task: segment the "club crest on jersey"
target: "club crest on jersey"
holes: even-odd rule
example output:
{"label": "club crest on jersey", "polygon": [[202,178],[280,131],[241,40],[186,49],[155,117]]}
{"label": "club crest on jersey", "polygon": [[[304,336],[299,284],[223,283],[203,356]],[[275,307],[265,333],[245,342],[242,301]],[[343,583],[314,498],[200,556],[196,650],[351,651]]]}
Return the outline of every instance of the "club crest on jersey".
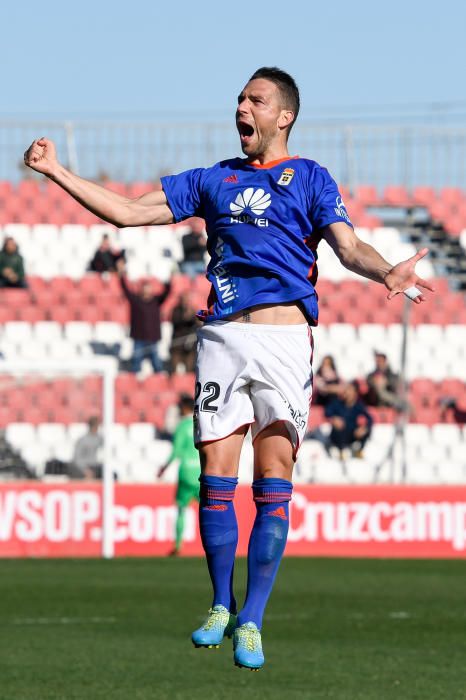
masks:
{"label": "club crest on jersey", "polygon": [[278,181],[277,182],[278,185],[289,185],[293,177],[295,172],[294,169],[290,168],[285,168],[282,173]]}
{"label": "club crest on jersey", "polygon": [[344,219],[349,223],[350,223],[350,221],[348,213],[347,213],[345,204],[340,195],[336,197],[336,206],[334,210],[335,210],[336,215]]}
{"label": "club crest on jersey", "polygon": [[[250,187],[239,193],[234,202],[230,203],[230,212],[236,216],[231,216],[230,223],[251,223],[260,227],[267,227],[269,224],[267,218],[260,218],[263,213],[271,205],[271,195],[260,188],[256,189]],[[251,216],[246,210],[248,210],[255,216]]]}

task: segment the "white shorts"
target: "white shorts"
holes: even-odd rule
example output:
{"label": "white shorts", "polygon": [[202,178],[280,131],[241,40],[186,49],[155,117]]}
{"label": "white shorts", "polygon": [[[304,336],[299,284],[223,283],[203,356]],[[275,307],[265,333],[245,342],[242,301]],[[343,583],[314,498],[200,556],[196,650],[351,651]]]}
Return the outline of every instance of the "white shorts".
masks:
{"label": "white shorts", "polygon": [[241,426],[251,424],[252,440],[268,426],[277,421],[284,421],[289,431],[295,454],[307,430],[310,403],[312,394],[312,335],[308,324],[292,325],[271,325],[220,321],[207,324],[198,331],[196,382],[196,403],[194,421],[194,436],[196,445],[221,439],[233,433]]}

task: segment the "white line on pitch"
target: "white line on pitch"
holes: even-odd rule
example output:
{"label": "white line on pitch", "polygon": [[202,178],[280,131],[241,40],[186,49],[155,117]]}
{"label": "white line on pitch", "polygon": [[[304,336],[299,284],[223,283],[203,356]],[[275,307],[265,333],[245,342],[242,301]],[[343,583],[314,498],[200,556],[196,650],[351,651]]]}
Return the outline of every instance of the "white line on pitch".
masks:
{"label": "white line on pitch", "polygon": [[60,624],[58,625],[89,624],[109,624],[117,622],[115,617],[91,617],[87,618],[71,617],[59,617],[55,618],[49,617],[38,617],[36,618],[15,618],[10,621],[10,624],[17,625],[53,625]]}

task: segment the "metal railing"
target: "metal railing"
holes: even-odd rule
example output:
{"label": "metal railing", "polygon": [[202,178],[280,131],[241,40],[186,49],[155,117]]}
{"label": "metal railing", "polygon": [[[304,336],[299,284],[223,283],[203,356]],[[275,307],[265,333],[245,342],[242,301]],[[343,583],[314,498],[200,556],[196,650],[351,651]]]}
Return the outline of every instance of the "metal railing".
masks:
{"label": "metal railing", "polygon": [[[103,176],[122,182],[155,181],[163,174],[176,172],[193,167],[205,167],[217,161],[241,154],[234,124],[230,122],[176,122],[58,121],[24,122],[0,119],[0,180],[16,181],[25,176],[22,154],[31,141],[44,134],[56,141],[61,161],[85,177],[98,179]],[[295,126],[290,139],[290,152],[316,160],[327,167],[338,182],[353,187],[362,184],[372,184],[381,189],[388,184],[411,186],[426,185],[435,187],[454,186],[466,189],[466,126],[367,124],[326,124],[302,121]]]}

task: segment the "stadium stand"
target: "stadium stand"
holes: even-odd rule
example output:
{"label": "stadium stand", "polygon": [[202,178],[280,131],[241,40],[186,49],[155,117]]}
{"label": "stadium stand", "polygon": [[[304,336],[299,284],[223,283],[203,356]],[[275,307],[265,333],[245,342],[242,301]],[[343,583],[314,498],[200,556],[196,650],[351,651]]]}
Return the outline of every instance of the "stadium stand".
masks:
{"label": "stadium stand", "polygon": [[[0,182],[0,245],[6,235],[15,237],[25,261],[28,288],[0,290],[0,353],[5,360],[46,358],[87,360],[97,352],[109,352],[119,369],[116,381],[115,424],[111,437],[113,468],[121,482],[153,481],[171,446],[167,437],[179,394],[194,390],[193,374],[149,374],[146,367],[140,376],[125,371],[132,346],[127,337],[128,309],[115,274],[91,274],[85,270],[103,234],[108,233],[114,243],[126,251],[129,278],[135,285],[143,278],[167,279],[182,258],[181,237],[188,227],[183,225],[118,230],[94,218],[52,183],[32,180],[17,183]],[[466,194],[459,189],[388,186],[381,192],[371,185],[357,187],[353,192],[340,188],[360,237],[373,245],[393,263],[410,256],[422,245],[428,245],[433,253],[419,264],[419,275],[434,279],[437,292],[426,305],[411,306],[406,377],[409,383],[408,399],[412,408],[406,430],[407,474],[401,476],[382,464],[393,442],[398,416],[391,408],[370,408],[376,424],[363,460],[349,459],[343,463],[328,456],[319,442],[306,439],[299,454],[297,480],[333,483],[358,483],[405,478],[410,483],[466,483],[466,428],[458,417],[462,411],[445,410],[448,401],[464,406],[466,376],[466,267],[463,260],[466,247]],[[315,330],[315,368],[326,353],[332,352],[343,379],[358,379],[364,391],[364,378],[373,368],[373,350],[383,348],[393,369],[399,372],[402,331],[403,298],[386,302],[384,289],[344,269],[324,242],[319,247],[320,324]],[[78,378],[66,377],[25,379],[0,395],[0,429],[16,454],[41,479],[48,459],[70,460],[74,442],[85,431],[85,421],[100,409],[102,391],[99,377]],[[171,337],[171,312],[180,294],[188,291],[195,307],[204,307],[209,285],[205,279],[176,274],[172,279],[172,290],[162,309],[162,336],[160,356],[167,361]],[[153,188],[149,183],[124,184],[113,182],[105,186],[134,197]],[[309,426],[327,428],[322,407],[314,405]],[[243,454],[240,478],[249,482],[248,460],[252,449],[248,442]],[[0,375],[0,386],[9,379]],[[172,469],[167,479],[176,477]]]}

